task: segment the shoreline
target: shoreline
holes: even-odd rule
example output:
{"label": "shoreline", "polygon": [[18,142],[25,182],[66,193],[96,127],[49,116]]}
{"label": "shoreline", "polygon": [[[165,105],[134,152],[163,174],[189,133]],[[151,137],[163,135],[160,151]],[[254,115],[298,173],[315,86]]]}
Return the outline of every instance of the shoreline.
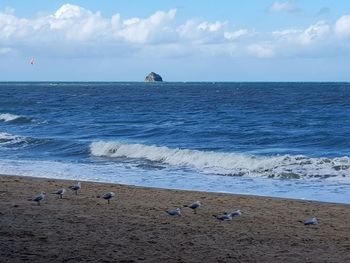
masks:
{"label": "shoreline", "polygon": [[127,187],[140,188],[146,190],[148,189],[153,190],[177,191],[193,193],[204,193],[213,194],[226,195],[238,197],[257,198],[270,199],[274,199],[282,201],[292,201],[301,202],[314,203],[318,203],[326,205],[342,205],[350,207],[350,203],[334,202],[321,201],[317,200],[303,199],[283,197],[253,194],[245,194],[226,192],[219,192],[202,190],[190,190],[186,189],[168,188],[159,187],[151,186],[144,186],[128,184],[109,182],[98,181],[88,180],[74,180],[72,179],[43,177],[29,176],[18,175],[6,174],[0,174],[0,178],[3,177],[9,177],[28,178],[36,180],[55,180],[65,182],[69,181],[71,183],[79,181],[83,183],[92,183],[110,185],[115,185],[123,187],[123,186]]}
{"label": "shoreline", "polygon": [[[0,175],[0,258],[7,262],[19,262],[28,260],[34,262],[156,262],[337,262],[350,262],[350,205],[341,204],[271,197],[154,188],[107,183],[82,181],[82,190],[77,196],[67,188],[76,181],[61,179],[56,179],[9,175]],[[51,194],[39,206],[30,200],[40,191],[52,192],[64,186],[68,191],[62,200]],[[224,222],[217,220],[212,216],[239,209],[244,213],[231,221]],[[196,215],[189,209],[182,206],[198,200],[203,204]],[[111,190],[117,194],[108,206],[106,201],[96,197]],[[319,219],[319,225],[305,226],[297,221],[315,216]],[[164,211],[181,207],[183,216],[177,218],[168,216]]]}

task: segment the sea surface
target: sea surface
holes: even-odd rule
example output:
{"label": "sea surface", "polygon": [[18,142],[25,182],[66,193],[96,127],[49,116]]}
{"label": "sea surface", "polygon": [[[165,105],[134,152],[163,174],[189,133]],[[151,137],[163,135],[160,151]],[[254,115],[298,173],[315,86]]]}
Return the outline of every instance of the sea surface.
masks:
{"label": "sea surface", "polygon": [[350,83],[175,83],[69,82],[1,82],[0,87],[0,173],[5,174],[96,181],[166,188],[283,197],[350,204]]}

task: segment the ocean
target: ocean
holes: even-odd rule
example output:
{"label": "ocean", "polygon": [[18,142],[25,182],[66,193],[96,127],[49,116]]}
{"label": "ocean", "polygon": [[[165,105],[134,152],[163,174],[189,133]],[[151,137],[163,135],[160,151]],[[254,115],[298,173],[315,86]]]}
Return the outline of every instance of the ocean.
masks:
{"label": "ocean", "polygon": [[141,186],[292,198],[350,204],[350,83],[201,83],[71,82],[0,82],[0,174],[5,174],[118,183]]}

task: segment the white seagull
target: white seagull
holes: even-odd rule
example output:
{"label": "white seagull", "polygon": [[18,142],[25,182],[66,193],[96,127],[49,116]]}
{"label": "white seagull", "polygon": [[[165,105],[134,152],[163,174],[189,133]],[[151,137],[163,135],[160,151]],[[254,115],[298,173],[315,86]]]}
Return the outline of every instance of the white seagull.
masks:
{"label": "white seagull", "polygon": [[233,218],[234,217],[242,215],[242,212],[239,210],[235,210],[237,211],[227,212],[226,212],[222,215],[212,215],[219,220],[226,221],[232,220]]}
{"label": "white seagull", "polygon": [[177,209],[171,210],[166,211],[168,215],[173,216],[181,216],[181,209],[179,208],[175,208]]}
{"label": "white seagull", "polygon": [[232,220],[232,215],[231,213],[225,214],[227,213],[220,215],[214,215],[212,216],[219,220],[224,221],[228,221]]}
{"label": "white seagull", "polygon": [[196,209],[202,206],[201,202],[199,201],[197,201],[189,205],[184,205],[184,207],[186,207],[191,208],[194,212],[196,215]]}
{"label": "white seagull", "polygon": [[78,194],[78,190],[82,189],[81,188],[81,183],[79,182],[76,184],[68,187],[72,190],[74,190],[76,195]]}
{"label": "white seagull", "polygon": [[228,213],[229,214],[233,217],[237,216],[241,216],[242,214],[241,210],[238,210]]}
{"label": "white seagull", "polygon": [[37,202],[38,205],[40,205],[40,201],[44,200],[45,198],[45,194],[46,194],[45,192],[41,192],[41,193],[35,196],[32,200],[36,202]]}
{"label": "white seagull", "polygon": [[318,223],[318,221],[316,217],[315,217],[308,219],[304,221],[299,221],[301,222],[305,225],[317,225]]}
{"label": "white seagull", "polygon": [[112,199],[115,195],[115,193],[113,192],[107,192],[109,193],[105,193],[102,197],[104,199],[108,201],[108,205],[110,203],[110,199]]}
{"label": "white seagull", "polygon": [[51,194],[55,194],[59,195],[59,196],[62,200],[64,193],[65,195],[66,189],[64,188],[60,188],[62,189],[58,189],[57,191],[51,193]]}

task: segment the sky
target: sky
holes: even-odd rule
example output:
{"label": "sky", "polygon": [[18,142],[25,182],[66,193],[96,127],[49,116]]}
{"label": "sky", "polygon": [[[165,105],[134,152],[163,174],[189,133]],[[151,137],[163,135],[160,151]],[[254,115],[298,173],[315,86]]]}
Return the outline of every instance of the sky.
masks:
{"label": "sky", "polygon": [[[218,1],[196,0],[86,0],[82,1],[30,0],[0,0],[0,81],[142,81],[149,72],[154,71],[161,75],[165,81],[350,81],[350,0],[292,0],[288,1],[260,0],[222,0]],[[34,65],[29,64],[33,57],[35,61]]]}

